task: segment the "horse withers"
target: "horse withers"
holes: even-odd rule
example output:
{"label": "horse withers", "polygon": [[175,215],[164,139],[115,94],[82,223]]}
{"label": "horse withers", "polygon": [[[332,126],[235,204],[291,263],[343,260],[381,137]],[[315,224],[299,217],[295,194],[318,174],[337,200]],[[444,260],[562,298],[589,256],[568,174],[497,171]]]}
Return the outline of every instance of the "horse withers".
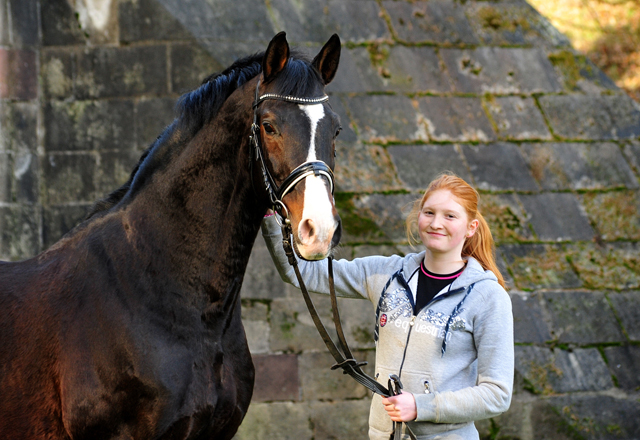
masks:
{"label": "horse withers", "polygon": [[[274,203],[272,194],[300,164],[325,170],[300,175],[277,204],[289,213],[299,256],[308,259],[325,258],[339,239],[339,221],[332,194],[335,139],[341,124],[325,98],[324,87],[334,78],[340,55],[340,39],[334,34],[312,61],[290,50],[284,32],[275,36],[264,53],[241,59],[222,72],[211,76],[197,89],[180,97],[176,119],[143,155],[126,184],[95,205],[89,217],[50,248],[32,259],[14,263],[0,262],[0,439],[231,439],[245,415],[253,393],[254,371],[241,320],[239,293],[247,263],[265,211]],[[265,186],[265,174],[273,181]]]}

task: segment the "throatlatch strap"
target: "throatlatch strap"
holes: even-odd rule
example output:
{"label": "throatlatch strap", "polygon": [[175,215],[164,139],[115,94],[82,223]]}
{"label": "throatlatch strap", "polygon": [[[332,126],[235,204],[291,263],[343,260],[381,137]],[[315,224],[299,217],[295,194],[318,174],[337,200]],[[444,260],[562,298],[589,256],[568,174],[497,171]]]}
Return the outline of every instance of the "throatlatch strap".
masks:
{"label": "throatlatch strap", "polygon": [[[344,374],[348,374],[359,383],[373,392],[381,395],[387,397],[391,396],[390,391],[381,384],[361,370],[361,366],[366,365],[366,362],[359,362],[354,359],[346,341],[338,313],[336,313],[337,307],[334,306],[334,321],[339,338],[339,342],[343,349],[344,355],[339,350],[326,329],[321,320],[307,290],[299,270],[297,262],[294,253],[291,240],[291,228],[290,223],[284,221],[282,226],[283,238],[283,246],[289,262],[292,265],[310,315],[320,335],[336,362],[332,369],[342,368]],[[330,292],[332,299],[332,303],[337,305],[332,270],[330,272]]]}

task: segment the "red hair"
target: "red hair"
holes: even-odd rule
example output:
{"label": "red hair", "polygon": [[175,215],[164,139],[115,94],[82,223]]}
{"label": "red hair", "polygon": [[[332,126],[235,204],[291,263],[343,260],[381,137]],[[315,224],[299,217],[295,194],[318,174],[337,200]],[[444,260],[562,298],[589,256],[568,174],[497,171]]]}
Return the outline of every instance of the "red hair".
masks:
{"label": "red hair", "polygon": [[423,196],[415,201],[412,209],[406,220],[407,236],[411,244],[421,242],[414,236],[417,229],[418,217],[427,198],[434,192],[438,190],[445,190],[450,191],[454,198],[466,211],[469,221],[478,220],[479,224],[474,235],[466,239],[462,251],[462,257],[470,256],[477,260],[485,270],[490,270],[495,274],[500,285],[506,289],[504,279],[495,261],[495,247],[493,238],[488,225],[478,208],[479,197],[478,192],[462,179],[452,174],[444,173],[430,183]]}

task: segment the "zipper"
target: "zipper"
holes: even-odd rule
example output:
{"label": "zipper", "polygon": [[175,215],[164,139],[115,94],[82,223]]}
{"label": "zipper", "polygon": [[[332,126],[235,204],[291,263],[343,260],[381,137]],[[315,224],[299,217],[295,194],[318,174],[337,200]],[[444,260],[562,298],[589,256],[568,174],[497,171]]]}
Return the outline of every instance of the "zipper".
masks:
{"label": "zipper", "polygon": [[424,380],[424,392],[425,394],[429,394],[431,393],[431,389],[430,382],[428,380]]}
{"label": "zipper", "polygon": [[413,328],[414,327],[417,316],[413,315],[409,325],[410,325],[408,332],[401,363],[398,374],[398,378],[401,378],[402,370],[406,357],[407,350],[410,336]]}

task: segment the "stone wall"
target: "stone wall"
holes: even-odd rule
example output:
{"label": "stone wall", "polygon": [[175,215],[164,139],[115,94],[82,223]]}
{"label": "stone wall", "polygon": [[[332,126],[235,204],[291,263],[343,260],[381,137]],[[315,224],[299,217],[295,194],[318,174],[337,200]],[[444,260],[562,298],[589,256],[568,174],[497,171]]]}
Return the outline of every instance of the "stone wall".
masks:
{"label": "stone wall", "polygon": [[[640,438],[640,375],[636,367],[640,362],[640,112],[635,104],[523,1],[262,0],[100,0],[0,0],[0,257],[10,261],[30,257],[49,246],[78,221],[93,202],[125,181],[143,149],[172,121],[175,98],[238,57],[263,50],[274,33],[286,29],[290,41],[313,52],[336,31],[344,41],[340,70],[330,89],[332,107],[342,116],[344,129],[338,142],[337,200],[345,229],[340,255],[346,257],[409,252],[402,226],[406,207],[440,171],[451,170],[472,183],[482,192],[483,209],[498,242],[498,259],[511,288],[516,328],[516,389],[511,409],[500,417],[477,423],[484,439]],[[258,238],[242,291],[244,322],[257,370],[255,397],[237,439],[300,439],[365,438],[369,400],[366,390],[330,367],[333,362],[310,320],[299,292],[281,282],[262,243]],[[359,359],[373,361],[373,307],[365,301],[341,301],[348,339],[353,342]],[[329,320],[328,298],[317,298],[317,305]]]}

